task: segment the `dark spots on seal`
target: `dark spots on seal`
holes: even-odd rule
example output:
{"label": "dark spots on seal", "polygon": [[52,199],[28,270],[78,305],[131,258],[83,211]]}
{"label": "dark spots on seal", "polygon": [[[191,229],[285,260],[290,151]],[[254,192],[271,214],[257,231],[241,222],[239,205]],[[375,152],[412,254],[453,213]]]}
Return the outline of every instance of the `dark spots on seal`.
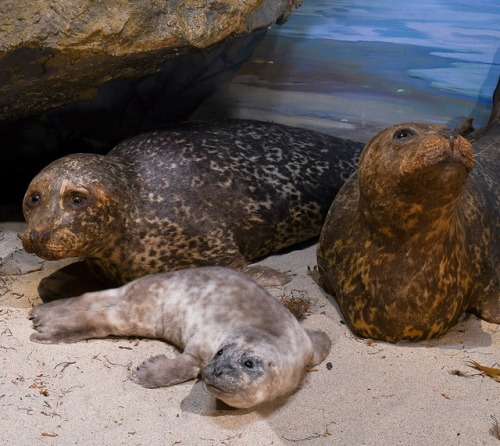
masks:
{"label": "dark spots on seal", "polygon": [[[114,281],[124,283],[144,274],[212,264],[244,269],[248,263],[274,252],[318,236],[331,201],[348,175],[354,171],[363,144],[312,131],[257,121],[231,120],[227,121],[177,124],[168,130],[141,135],[118,144],[108,155],[74,154],[52,163],[33,179],[27,191],[24,205],[28,228],[23,237],[23,245],[27,251],[49,259],[73,256],[85,259]],[[69,196],[69,202],[60,203],[68,190],[79,192]],[[82,188],[87,190],[85,196],[79,193]],[[42,232],[50,235],[41,239]]]}

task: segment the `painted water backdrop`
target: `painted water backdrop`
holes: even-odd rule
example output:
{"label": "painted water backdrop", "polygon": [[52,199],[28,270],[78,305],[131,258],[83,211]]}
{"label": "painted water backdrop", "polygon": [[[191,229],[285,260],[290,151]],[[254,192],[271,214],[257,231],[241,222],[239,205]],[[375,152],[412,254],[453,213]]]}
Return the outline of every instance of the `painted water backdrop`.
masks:
{"label": "painted water backdrop", "polygon": [[365,141],[376,131],[393,123],[414,120],[447,124],[452,128],[466,117],[472,116],[476,126],[484,125],[490,110],[492,93],[500,74],[500,4],[497,0],[477,1],[425,1],[409,3],[393,0],[306,0],[285,25],[271,27],[267,36],[235,78],[201,107],[194,117],[233,117],[269,120],[318,130]]}

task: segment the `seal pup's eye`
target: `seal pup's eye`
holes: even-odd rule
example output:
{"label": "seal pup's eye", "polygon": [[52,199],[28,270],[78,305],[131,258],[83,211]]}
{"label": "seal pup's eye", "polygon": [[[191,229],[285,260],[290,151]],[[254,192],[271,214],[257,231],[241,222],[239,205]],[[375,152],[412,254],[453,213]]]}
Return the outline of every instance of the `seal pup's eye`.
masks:
{"label": "seal pup's eye", "polygon": [[224,351],[223,349],[219,349],[221,350],[217,351],[216,355],[219,356],[223,355]]}
{"label": "seal pup's eye", "polygon": [[405,128],[401,129],[398,129],[394,134],[393,139],[403,139],[408,138],[415,135],[415,133],[413,130]]}
{"label": "seal pup's eye", "polygon": [[250,369],[253,369],[255,365],[253,360],[249,359],[248,359],[244,361],[244,366]]}

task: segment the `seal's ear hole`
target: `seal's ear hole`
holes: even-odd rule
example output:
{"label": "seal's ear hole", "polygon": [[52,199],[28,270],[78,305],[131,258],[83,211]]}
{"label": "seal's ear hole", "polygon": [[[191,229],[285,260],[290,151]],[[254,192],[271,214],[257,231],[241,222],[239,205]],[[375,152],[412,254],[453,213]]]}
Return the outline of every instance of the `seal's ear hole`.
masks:
{"label": "seal's ear hole", "polygon": [[411,129],[407,128],[402,128],[397,130],[396,130],[393,136],[394,141],[395,140],[400,140],[410,138],[415,135],[415,131]]}

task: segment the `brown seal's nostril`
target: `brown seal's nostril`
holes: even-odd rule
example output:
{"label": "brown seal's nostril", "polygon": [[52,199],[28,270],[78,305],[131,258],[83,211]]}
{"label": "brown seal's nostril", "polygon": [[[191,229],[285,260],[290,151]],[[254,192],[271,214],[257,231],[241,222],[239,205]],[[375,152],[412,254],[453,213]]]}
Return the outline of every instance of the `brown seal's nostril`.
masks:
{"label": "brown seal's nostril", "polygon": [[452,136],[451,132],[449,128],[444,128],[440,130],[439,129],[438,134],[446,138],[452,140],[453,138],[453,134]]}

